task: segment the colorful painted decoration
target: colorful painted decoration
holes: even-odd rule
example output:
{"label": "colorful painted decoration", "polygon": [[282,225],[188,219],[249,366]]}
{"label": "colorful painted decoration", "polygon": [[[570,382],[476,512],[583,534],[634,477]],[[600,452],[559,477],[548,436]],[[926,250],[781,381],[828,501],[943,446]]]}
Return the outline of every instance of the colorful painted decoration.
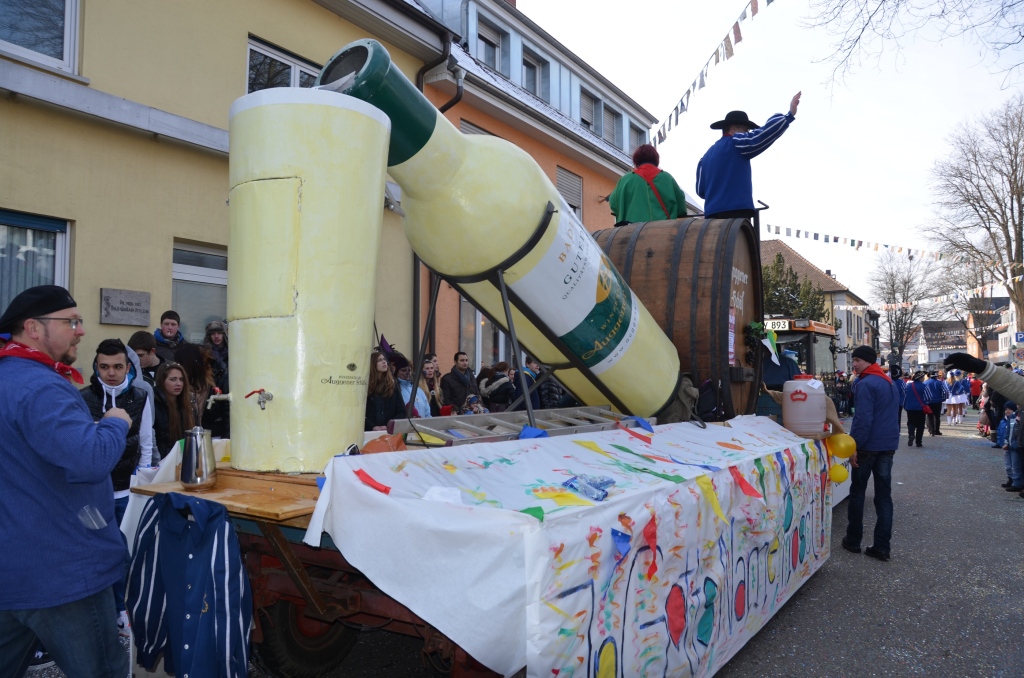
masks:
{"label": "colorful painted decoration", "polygon": [[[658,425],[647,443],[622,430],[334,459],[327,469],[329,494],[322,496],[306,539],[317,545],[325,528],[348,561],[378,586],[496,672],[510,676],[525,665],[530,676],[573,676],[710,675],[722,667],[829,557],[833,484],[824,442],[801,439],[764,417],[742,417],[704,429],[688,424]],[[607,496],[598,502],[562,486],[571,477],[608,478]],[[460,501],[437,488],[457,489]],[[366,478],[391,489],[385,495]]]}

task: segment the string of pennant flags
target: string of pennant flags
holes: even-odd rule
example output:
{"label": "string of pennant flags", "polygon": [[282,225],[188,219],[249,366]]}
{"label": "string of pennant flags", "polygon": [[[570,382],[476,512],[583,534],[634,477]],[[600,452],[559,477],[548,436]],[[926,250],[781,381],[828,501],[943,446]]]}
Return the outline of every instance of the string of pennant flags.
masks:
{"label": "string of pennant flags", "polygon": [[758,13],[762,4],[766,6],[772,4],[775,0],[749,0],[747,4],[737,19],[700,70],[690,86],[683,94],[674,108],[661,123],[655,125],[656,132],[652,130],[651,138],[653,146],[657,146],[665,141],[670,131],[679,125],[679,116],[688,110],[690,97],[706,86],[706,81],[710,74],[711,68],[734,57],[735,53],[735,48],[742,40],[741,24],[748,19],[753,19]]}
{"label": "string of pennant flags", "polygon": [[[1016,268],[1024,265],[1011,262],[979,261],[961,254],[952,254],[902,246],[860,240],[805,230],[766,224],[767,234],[802,239],[853,247],[857,252],[863,248],[870,251],[887,251],[899,254],[905,253],[909,256],[918,256],[924,258],[932,258],[936,261],[947,260],[956,263],[976,263]],[[1024,273],[1010,278],[1003,282],[990,283],[982,286],[956,293],[903,302],[869,305],[846,305],[838,304],[833,307],[838,311],[862,311],[866,310],[883,311],[910,308],[923,303],[943,303],[993,294],[996,289],[1004,289],[1007,284],[1024,280]]]}
{"label": "string of pennant flags", "polygon": [[[964,254],[934,251],[897,245],[892,245],[818,233],[808,230],[765,224],[766,232],[770,235],[815,241],[852,247],[856,251],[887,251],[899,254],[905,254],[909,257],[917,256],[923,258],[931,258],[937,261],[949,261],[953,263],[972,263],[989,266],[1002,266],[1008,268],[1024,268],[1024,263],[1020,263],[990,260],[986,261],[970,257]],[[1020,279],[1019,275],[1005,282],[1012,282]],[[949,295],[950,300],[956,295]],[[907,302],[912,304],[916,302]]]}

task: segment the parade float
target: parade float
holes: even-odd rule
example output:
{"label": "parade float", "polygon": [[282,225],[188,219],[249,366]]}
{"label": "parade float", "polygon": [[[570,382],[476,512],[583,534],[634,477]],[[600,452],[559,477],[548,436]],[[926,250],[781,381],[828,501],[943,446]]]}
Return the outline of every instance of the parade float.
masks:
{"label": "parade float", "polygon": [[[829,558],[833,457],[824,441],[798,437],[768,418],[752,416],[760,383],[760,351],[745,332],[762,314],[756,234],[747,221],[690,219],[626,227],[592,237],[563,203],[551,182],[526,154],[501,139],[461,136],[399,72],[380,43],[363,39],[344,48],[326,65],[314,90],[273,89],[241,97],[231,110],[231,262],[228,307],[233,352],[230,463],[221,465],[217,487],[203,496],[226,506],[237,527],[256,605],[255,654],[264,667],[281,676],[319,675],[339,665],[363,627],[423,637],[425,653],[453,675],[568,676],[713,675]],[[364,446],[363,419],[385,172],[402,187],[407,237],[418,257],[511,335],[515,346],[536,355],[584,406],[577,409],[496,415],[462,424],[498,441],[460,444],[421,431],[414,439],[442,444],[376,454],[353,454]],[[725,421],[707,426],[680,404],[682,391],[696,382],[710,383]],[[173,482],[135,488],[142,495],[181,489]]]}

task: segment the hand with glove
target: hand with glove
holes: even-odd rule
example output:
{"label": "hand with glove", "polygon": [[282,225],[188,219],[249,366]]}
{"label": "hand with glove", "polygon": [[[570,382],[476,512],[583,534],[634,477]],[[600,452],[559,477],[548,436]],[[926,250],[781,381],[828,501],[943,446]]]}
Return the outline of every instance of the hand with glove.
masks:
{"label": "hand with glove", "polygon": [[944,359],[944,364],[947,369],[959,369],[971,373],[979,374],[984,371],[988,363],[963,352],[957,352],[951,354]]}

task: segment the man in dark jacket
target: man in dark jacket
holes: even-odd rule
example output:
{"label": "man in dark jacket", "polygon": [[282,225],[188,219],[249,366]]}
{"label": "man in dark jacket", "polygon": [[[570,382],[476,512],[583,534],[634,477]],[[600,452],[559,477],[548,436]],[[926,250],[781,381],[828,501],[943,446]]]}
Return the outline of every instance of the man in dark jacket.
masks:
{"label": "man in dark jacket", "polygon": [[154,336],[147,331],[138,331],[131,336],[127,346],[136,353],[144,380],[151,386],[155,386],[155,375],[160,366],[164,361],[157,353],[157,342]]}
{"label": "man in dark jacket", "polygon": [[929,434],[933,436],[942,434],[940,430],[940,425],[942,410],[942,404],[944,399],[944,383],[939,379],[937,371],[933,371],[928,374],[928,378],[923,383],[924,389],[927,396],[924,401],[931,408],[931,413],[927,415],[927,421]]}
{"label": "man in dark jacket", "polygon": [[180,331],[180,315],[171,309],[161,314],[161,325],[152,333],[157,343],[157,354],[163,361],[175,362],[174,353],[179,346],[188,343]]}
{"label": "man in dark jacket", "polygon": [[[109,409],[118,408],[123,409],[131,419],[131,425],[127,434],[121,459],[111,472],[114,494],[114,516],[120,526],[128,504],[131,477],[138,466],[150,466],[152,460],[153,438],[153,406],[145,390],[134,383],[139,378],[134,363],[129,359],[127,347],[118,339],[106,339],[101,342],[97,348],[90,385],[79,390],[94,420],[100,420]],[[124,581],[114,584],[115,600],[119,616],[118,625],[123,635],[128,635],[128,621],[125,613],[124,592]]]}
{"label": "man in dark jacket", "polygon": [[863,512],[866,487],[870,477],[874,475],[874,501],[876,516],[873,545],[865,549],[865,555],[884,561],[889,560],[893,510],[891,495],[891,475],[894,453],[899,444],[900,428],[898,421],[900,396],[898,387],[877,364],[877,354],[870,346],[862,345],[853,350],[853,368],[859,375],[854,392],[855,411],[850,433],[856,442],[857,451],[851,459],[853,474],[848,507],[848,529],[841,546],[850,552],[859,553],[863,530]]}
{"label": "man in dark jacket", "polygon": [[465,405],[467,398],[470,394],[480,395],[478,385],[474,373],[469,367],[469,356],[464,352],[457,352],[454,357],[455,364],[449,373],[442,377],[441,384],[444,401],[459,410]]}

